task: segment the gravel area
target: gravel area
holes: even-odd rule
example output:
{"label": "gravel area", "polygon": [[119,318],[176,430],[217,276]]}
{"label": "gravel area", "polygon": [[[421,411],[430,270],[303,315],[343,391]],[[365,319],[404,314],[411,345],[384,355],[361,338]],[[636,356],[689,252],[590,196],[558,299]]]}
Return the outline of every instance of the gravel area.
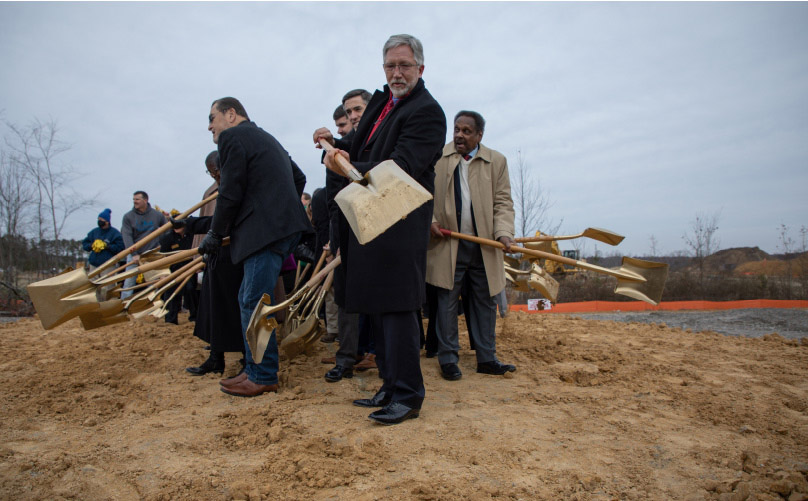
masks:
{"label": "gravel area", "polygon": [[666,311],[578,314],[572,314],[578,318],[601,320],[609,320],[621,322],[663,323],[670,327],[689,328],[695,331],[711,331],[734,336],[759,337],[772,333],[776,333],[786,338],[797,339],[808,336],[808,309],[755,308],[751,309],[697,311]]}

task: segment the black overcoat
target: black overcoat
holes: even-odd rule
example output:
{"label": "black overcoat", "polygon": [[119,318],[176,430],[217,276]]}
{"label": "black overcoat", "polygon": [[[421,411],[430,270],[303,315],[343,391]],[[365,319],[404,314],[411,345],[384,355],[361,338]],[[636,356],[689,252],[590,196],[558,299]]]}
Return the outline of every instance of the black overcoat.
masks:
{"label": "black overcoat", "polygon": [[290,235],[308,230],[312,227],[299,198],[305,185],[306,177],[275,138],[252,122],[244,121],[221,132],[218,141],[218,149],[221,167],[221,177],[216,207],[211,227],[218,234],[231,236],[230,253],[234,263],[239,263],[252,254]]}
{"label": "black overcoat", "polygon": [[[194,335],[209,344],[212,351],[223,352],[235,352],[244,351],[238,294],[243,275],[243,264],[233,264],[230,255],[230,245],[221,247],[217,252],[208,256],[202,282],[194,331]],[[210,227],[211,217],[187,217],[187,232],[197,234],[205,234]]]}
{"label": "black overcoat", "polygon": [[[360,245],[343,216],[340,222],[340,247],[346,274],[345,307],[347,311],[372,314],[418,310],[425,301],[426,253],[433,208],[431,201],[413,212],[374,240],[364,245]],[[420,78],[411,93],[400,100],[380,125],[368,142],[367,137],[390,96],[390,89],[385,84],[384,91],[376,91],[368,105],[350,143],[350,161],[360,172],[365,173],[384,160],[391,159],[408,174],[430,192],[434,192],[434,167],[446,141],[446,117],[441,107],[426,89]]]}

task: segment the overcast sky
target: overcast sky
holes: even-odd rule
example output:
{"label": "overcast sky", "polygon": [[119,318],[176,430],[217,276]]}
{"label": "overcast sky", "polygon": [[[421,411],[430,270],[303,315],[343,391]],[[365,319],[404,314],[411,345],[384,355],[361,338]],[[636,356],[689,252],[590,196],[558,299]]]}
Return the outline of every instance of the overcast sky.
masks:
{"label": "overcast sky", "polygon": [[601,253],[648,254],[652,234],[664,254],[686,248],[682,238],[697,213],[719,214],[720,247],[758,246],[768,252],[778,252],[777,228],[782,222],[796,230],[808,220],[808,3],[421,3],[59,3],[0,3],[0,119],[23,125],[35,118],[57,120],[72,149],[61,158],[86,174],[76,185],[82,194],[102,193],[98,206],[71,217],[64,236],[82,239],[95,224],[96,214],[108,206],[118,229],[135,190],[148,191],[152,204],[183,210],[197,202],[210,181],[204,172],[203,158],[215,148],[206,124],[212,99],[229,95],[240,99],[254,122],[277,137],[308,176],[308,192],[324,184],[325,175],[310,137],[317,126],[333,127],[332,112],[346,91],[360,87],[373,91],[384,84],[381,47],[390,34],[408,33],[419,37],[425,48],[424,82],[451,121],[458,109],[475,109],[488,120],[483,143],[506,154],[513,172],[518,152],[554,202],[549,218],[563,221],[562,233],[577,233],[590,226],[610,229],[628,237],[619,247],[597,246]]}

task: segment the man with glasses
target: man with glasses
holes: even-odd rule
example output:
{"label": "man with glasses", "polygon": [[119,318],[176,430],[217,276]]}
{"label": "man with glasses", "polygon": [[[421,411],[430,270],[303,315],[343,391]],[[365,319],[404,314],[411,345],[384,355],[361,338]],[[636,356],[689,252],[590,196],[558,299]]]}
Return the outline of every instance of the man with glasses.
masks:
{"label": "man with glasses", "polygon": [[[348,312],[366,313],[369,317],[376,346],[376,361],[384,384],[372,398],[354,400],[355,405],[366,407],[383,407],[368,416],[380,424],[395,424],[418,416],[425,394],[420,364],[419,309],[424,301],[426,251],[432,214],[432,203],[428,202],[370,242],[361,246],[344,218],[340,217],[340,248],[346,275],[345,307]],[[423,48],[419,40],[409,35],[393,35],[383,46],[383,68],[387,82],[383,91],[376,91],[364,112],[347,151],[338,148],[327,153],[324,164],[332,171],[341,173],[336,163],[336,154],[348,159],[360,172],[365,173],[383,161],[392,160],[430,193],[434,191],[434,166],[440,155],[446,133],[446,120],[442,108],[426,89],[421,78],[424,70]],[[349,181],[343,177],[342,184],[347,185]]]}

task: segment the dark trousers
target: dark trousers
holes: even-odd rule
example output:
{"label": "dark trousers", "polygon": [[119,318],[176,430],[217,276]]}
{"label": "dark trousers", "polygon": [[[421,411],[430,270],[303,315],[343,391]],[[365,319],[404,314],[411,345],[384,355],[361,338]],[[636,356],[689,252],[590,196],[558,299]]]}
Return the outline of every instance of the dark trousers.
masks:
{"label": "dark trousers", "polygon": [[496,305],[489,293],[487,278],[480,248],[478,244],[460,240],[458,247],[458,254],[455,268],[454,285],[452,290],[437,288],[437,335],[439,342],[438,358],[440,364],[457,363],[459,350],[457,316],[459,299],[465,280],[467,280],[468,290],[469,308],[465,311],[469,332],[473,339],[478,363],[490,362],[496,360],[495,336]]}
{"label": "dark trousers", "polygon": [[420,409],[425,395],[425,390],[420,366],[419,319],[418,311],[396,312],[368,315],[370,321],[376,348],[376,361],[383,384],[381,390],[392,395],[392,400],[413,408]]}
{"label": "dark trousers", "polygon": [[360,315],[357,313],[347,313],[343,307],[338,307],[338,325],[339,347],[336,356],[336,364],[346,368],[353,368],[357,356],[359,336],[359,319]]}

